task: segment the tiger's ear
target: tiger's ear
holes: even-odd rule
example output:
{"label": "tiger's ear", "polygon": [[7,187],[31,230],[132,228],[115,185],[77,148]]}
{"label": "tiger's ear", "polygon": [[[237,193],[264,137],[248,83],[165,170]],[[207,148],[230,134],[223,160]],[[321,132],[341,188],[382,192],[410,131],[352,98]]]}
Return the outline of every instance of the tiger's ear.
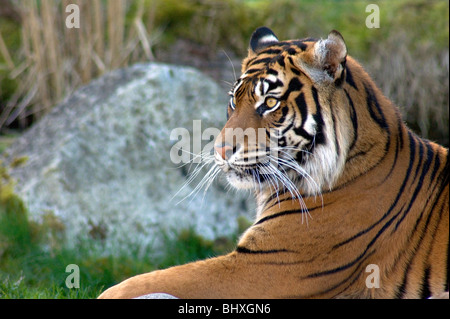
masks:
{"label": "tiger's ear", "polygon": [[306,70],[314,81],[319,82],[333,82],[340,78],[345,66],[347,51],[346,45],[342,36],[338,31],[332,30],[329,34],[327,39],[323,39],[319,40],[314,44],[312,52],[312,65],[307,64]]}
{"label": "tiger's ear", "polygon": [[272,30],[266,27],[260,27],[254,31],[251,37],[249,51],[249,57],[255,55],[260,51],[270,45],[278,42],[279,40],[278,39]]}

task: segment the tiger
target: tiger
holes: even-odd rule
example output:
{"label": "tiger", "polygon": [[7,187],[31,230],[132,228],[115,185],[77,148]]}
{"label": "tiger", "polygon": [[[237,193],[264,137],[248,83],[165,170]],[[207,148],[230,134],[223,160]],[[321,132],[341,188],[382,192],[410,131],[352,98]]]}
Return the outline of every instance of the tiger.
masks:
{"label": "tiger", "polygon": [[[403,122],[399,109],[383,94],[360,64],[349,55],[342,35],[333,29],[325,39],[308,38],[280,41],[271,29],[260,26],[251,36],[247,57],[243,59],[241,74],[231,89],[225,126],[215,139],[213,148],[215,164],[223,173],[231,185],[238,189],[249,189],[256,195],[255,221],[240,237],[235,248],[228,254],[131,277],[103,292],[99,298],[132,298],[153,293],[166,293],[178,298],[328,298],[413,298],[448,297],[449,229],[449,172],[448,149],[433,142],[419,137]],[[257,139],[226,134],[227,130],[255,130]]]}

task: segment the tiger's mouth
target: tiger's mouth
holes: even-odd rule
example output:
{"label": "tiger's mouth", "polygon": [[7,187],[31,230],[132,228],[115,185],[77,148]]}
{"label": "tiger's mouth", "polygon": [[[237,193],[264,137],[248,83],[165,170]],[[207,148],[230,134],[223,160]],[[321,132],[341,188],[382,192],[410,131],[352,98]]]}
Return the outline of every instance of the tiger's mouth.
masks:
{"label": "tiger's mouth", "polygon": [[[271,143],[267,144],[262,143],[255,145],[241,144],[235,147],[231,144],[223,143],[217,143],[214,148],[214,158],[216,170],[223,172],[229,184],[237,189],[243,189],[275,193],[287,191],[297,198],[301,197],[300,194],[309,195],[315,195],[321,193],[323,183],[321,179],[324,175],[323,165],[328,163],[322,163],[323,156],[317,156],[315,153],[317,149],[312,147],[310,143],[303,143],[303,145],[293,145],[285,143],[274,143],[271,138]],[[327,151],[325,155],[330,154]]]}
{"label": "tiger's mouth", "polygon": [[227,154],[214,151],[214,157],[216,172],[222,171],[230,185],[237,189],[243,189],[276,193],[282,191],[286,191],[291,193],[293,197],[298,198],[305,195],[311,196],[315,196],[321,193],[324,186],[324,178],[329,178],[326,174],[330,164],[329,161],[324,160],[330,153],[325,147],[317,156],[316,151],[321,148],[310,148],[306,143],[306,147],[290,146],[277,146],[269,148],[260,147],[256,149],[252,148],[249,150],[237,149],[236,152]]}
{"label": "tiger's mouth", "polygon": [[[268,155],[259,161],[251,163],[235,163],[239,161],[216,160],[216,164],[221,168],[230,184],[234,187],[240,189],[261,189],[269,187],[278,189],[288,184],[292,185],[292,182],[289,176],[294,164],[288,164],[287,165],[287,160],[280,160],[272,156]],[[286,162],[285,165],[281,162]]]}
{"label": "tiger's mouth", "polygon": [[248,167],[248,166],[243,167],[230,165],[225,168],[222,168],[226,175],[226,177],[229,183],[236,188],[241,189],[245,189],[264,188],[266,181],[269,177],[269,174],[261,172],[260,168],[256,165]]}

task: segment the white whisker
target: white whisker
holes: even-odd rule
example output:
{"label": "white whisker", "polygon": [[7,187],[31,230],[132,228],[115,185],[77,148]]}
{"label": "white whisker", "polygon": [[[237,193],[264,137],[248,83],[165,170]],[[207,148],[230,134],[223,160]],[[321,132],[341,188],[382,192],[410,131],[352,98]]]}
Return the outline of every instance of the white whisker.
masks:
{"label": "white whisker", "polygon": [[[216,177],[217,174],[216,173],[217,170],[220,170],[221,169],[216,166],[218,165],[213,165],[208,171],[202,179],[191,192],[179,201],[176,205],[177,205],[189,197],[193,196],[193,195],[198,193],[203,186],[208,183],[212,176]],[[197,175],[199,170],[197,170],[196,176]],[[202,168],[204,166],[203,164]]]}
{"label": "white whisker", "polygon": [[[197,164],[193,172],[189,174],[189,176],[182,186],[173,196],[171,200],[172,200],[185,188],[192,183],[195,179],[201,172],[203,168],[211,163],[211,159],[210,161],[209,159],[205,161]],[[201,163],[201,167],[200,165]]]}
{"label": "white whisker", "polygon": [[[247,152],[244,157],[233,162],[233,168],[239,172],[244,173],[244,168],[247,173],[250,180],[252,180],[254,188],[257,194],[268,194],[274,198],[281,208],[280,194],[285,194],[298,203],[302,212],[301,222],[308,224],[308,219],[312,217],[304,200],[302,194],[305,191],[308,196],[320,196],[323,205],[323,198],[321,193],[322,185],[313,178],[324,167],[312,168],[301,164],[296,160],[297,154],[302,153],[305,162],[316,161],[322,161],[321,154],[317,155],[306,149],[303,149],[297,146],[288,146],[284,147],[276,147],[265,153],[264,161],[260,161],[253,165],[248,165],[248,159],[259,158],[261,154],[253,152]],[[195,166],[192,172],[190,172],[192,166],[189,169],[189,176],[183,185],[174,196],[176,196],[195,180],[204,169],[212,164],[212,165],[193,189],[176,204],[178,204],[190,197],[192,198],[203,189],[202,203],[205,198],[207,191],[220,174],[222,170],[220,166],[215,163],[215,159],[213,155],[204,153],[194,154],[189,152],[193,157],[189,162],[191,166],[199,157],[203,160]],[[226,187],[228,193],[232,187],[229,182]],[[261,205],[258,209],[265,209]],[[268,203],[259,202],[264,205]]]}
{"label": "white whisker", "polygon": [[228,59],[232,68],[234,77],[234,81],[236,82],[237,81],[237,77],[235,69],[232,61],[228,54],[227,54],[225,50],[222,50]]}

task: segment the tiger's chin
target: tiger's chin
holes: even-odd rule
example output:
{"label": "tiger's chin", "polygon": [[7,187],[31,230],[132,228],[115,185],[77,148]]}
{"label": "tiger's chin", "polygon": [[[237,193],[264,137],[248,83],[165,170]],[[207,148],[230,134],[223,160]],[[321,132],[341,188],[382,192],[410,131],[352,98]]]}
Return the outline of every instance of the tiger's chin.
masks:
{"label": "tiger's chin", "polygon": [[244,172],[242,172],[235,170],[230,170],[225,173],[226,175],[227,180],[231,186],[232,186],[237,189],[246,189],[244,190],[254,189],[262,186],[262,182],[257,182],[253,176]]}
{"label": "tiger's chin", "polygon": [[254,169],[247,169],[231,168],[226,171],[225,175],[229,184],[237,189],[244,190],[254,190],[258,192],[270,190],[272,192],[277,191],[286,186],[279,180],[277,180],[277,177],[262,170]]}

